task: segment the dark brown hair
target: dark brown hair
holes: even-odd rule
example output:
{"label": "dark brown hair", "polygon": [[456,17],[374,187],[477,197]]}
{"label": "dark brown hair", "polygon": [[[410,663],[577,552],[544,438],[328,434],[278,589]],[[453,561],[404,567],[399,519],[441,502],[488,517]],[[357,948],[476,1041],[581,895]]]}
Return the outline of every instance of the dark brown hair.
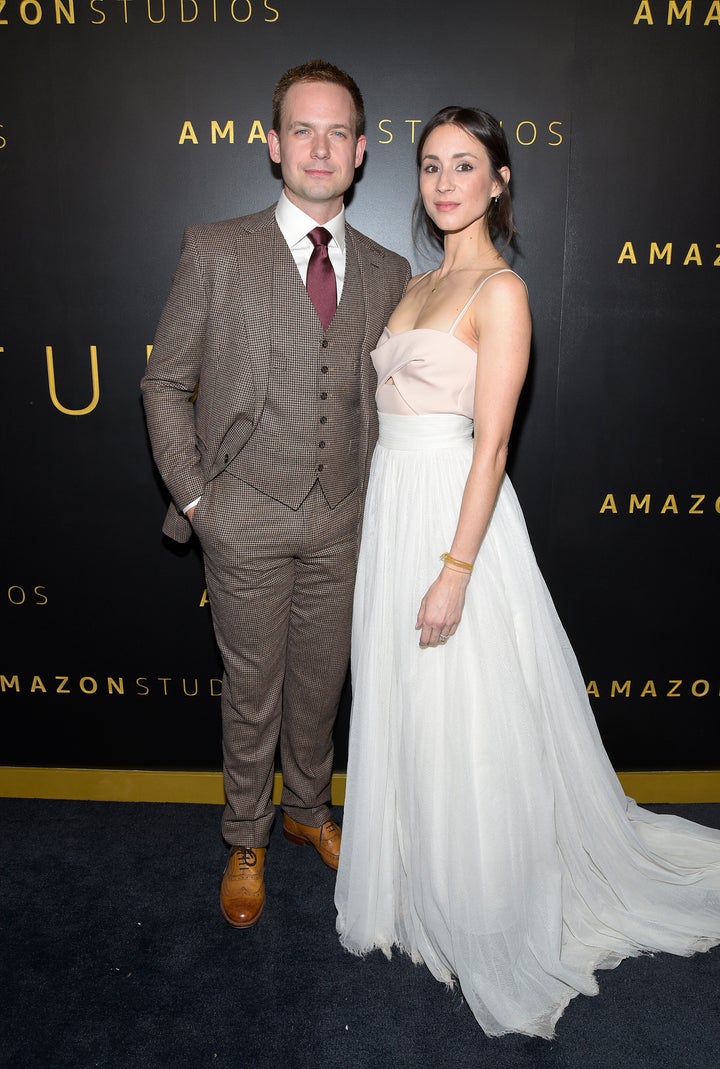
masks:
{"label": "dark brown hair", "polygon": [[365,131],[365,112],[363,98],[357,85],[349,74],[337,67],[322,60],[317,59],[306,62],[287,71],[277,82],[272,99],[272,128],[279,133],[282,117],[282,106],[286,95],[291,86],[303,82],[324,82],[339,85],[350,93],[355,111],[355,133],[357,138]]}
{"label": "dark brown hair", "polygon": [[[489,157],[491,177],[502,186],[498,201],[492,199],[487,210],[488,227],[493,242],[503,241],[502,252],[514,243],[514,237],[517,232],[514,224],[512,204],[509,188],[500,173],[502,167],[510,167],[509,150],[504,132],[498,121],[487,112],[472,107],[448,106],[437,112],[423,128],[417,147],[416,155],[418,170],[421,166],[426,142],[430,134],[438,127],[449,124],[457,126],[476,139],[483,145]],[[413,228],[416,235],[426,236],[442,245],[444,236],[425,212],[422,199],[418,193],[413,212]]]}

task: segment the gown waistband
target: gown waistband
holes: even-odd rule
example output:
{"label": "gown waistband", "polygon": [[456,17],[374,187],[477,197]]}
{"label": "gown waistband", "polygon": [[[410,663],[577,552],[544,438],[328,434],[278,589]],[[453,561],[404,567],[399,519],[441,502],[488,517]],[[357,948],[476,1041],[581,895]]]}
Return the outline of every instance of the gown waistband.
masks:
{"label": "gown waistband", "polygon": [[402,415],[379,412],[379,445],[387,449],[412,450],[447,448],[464,444],[471,439],[473,430],[473,420],[461,414],[447,413],[420,415]]}

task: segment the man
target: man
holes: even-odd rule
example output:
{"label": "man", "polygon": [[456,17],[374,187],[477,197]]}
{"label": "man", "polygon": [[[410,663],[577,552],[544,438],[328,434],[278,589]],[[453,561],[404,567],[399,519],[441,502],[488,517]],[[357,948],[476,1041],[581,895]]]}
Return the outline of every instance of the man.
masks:
{"label": "man", "polygon": [[252,216],[187,228],[178,267],[141,386],[155,461],[172,497],[163,532],[182,542],[195,530],[202,546],[209,599],[224,670],[222,700],[225,806],[222,828],[230,853],[221,886],[221,910],[233,927],[248,928],[258,920],[265,904],[264,859],[274,815],[272,792],[276,744],[280,741],[284,835],[294,843],[312,845],[329,868],[337,869],[341,834],[329,809],[332,766],[332,729],[348,664],[352,594],[362,505],[376,432],[375,379],[369,355],[410,277],[409,264],[345,224],[343,198],[365,153],[363,100],[355,83],[343,70],[316,60],[286,72],[275,88],[268,152],[283,174],[283,190],[277,205]]}

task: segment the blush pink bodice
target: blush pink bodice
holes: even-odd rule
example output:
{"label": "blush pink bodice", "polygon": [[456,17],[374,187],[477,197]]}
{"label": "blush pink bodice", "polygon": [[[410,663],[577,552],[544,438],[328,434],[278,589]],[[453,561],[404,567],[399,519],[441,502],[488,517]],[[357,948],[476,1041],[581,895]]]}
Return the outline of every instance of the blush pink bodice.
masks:
{"label": "blush pink bodice", "polygon": [[440,330],[425,328],[409,330],[393,335],[386,327],[372,356],[378,379],[376,399],[379,412],[406,415],[420,415],[438,413],[456,413],[472,417],[475,379],[476,353],[453,335]]}
{"label": "blush pink bodice", "polygon": [[372,355],[378,379],[376,401],[379,412],[401,415],[417,415],[452,413],[473,417],[477,353],[455,336],[455,330],[485,283],[496,274],[512,272],[508,267],[486,277],[474,291],[448,331],[431,328],[416,328],[393,334],[386,327]]}

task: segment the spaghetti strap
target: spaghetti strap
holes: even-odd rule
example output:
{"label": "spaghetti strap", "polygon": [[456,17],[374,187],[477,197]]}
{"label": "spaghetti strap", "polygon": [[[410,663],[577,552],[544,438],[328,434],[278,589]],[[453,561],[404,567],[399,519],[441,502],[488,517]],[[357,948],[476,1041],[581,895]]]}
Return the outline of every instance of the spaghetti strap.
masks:
{"label": "spaghetti strap", "polygon": [[480,283],[473,292],[455,320],[450,329],[449,333],[452,337],[460,322],[472,304],[486,282],[491,278],[500,273],[508,273],[517,274],[510,268],[504,268],[498,270],[487,276]]}

